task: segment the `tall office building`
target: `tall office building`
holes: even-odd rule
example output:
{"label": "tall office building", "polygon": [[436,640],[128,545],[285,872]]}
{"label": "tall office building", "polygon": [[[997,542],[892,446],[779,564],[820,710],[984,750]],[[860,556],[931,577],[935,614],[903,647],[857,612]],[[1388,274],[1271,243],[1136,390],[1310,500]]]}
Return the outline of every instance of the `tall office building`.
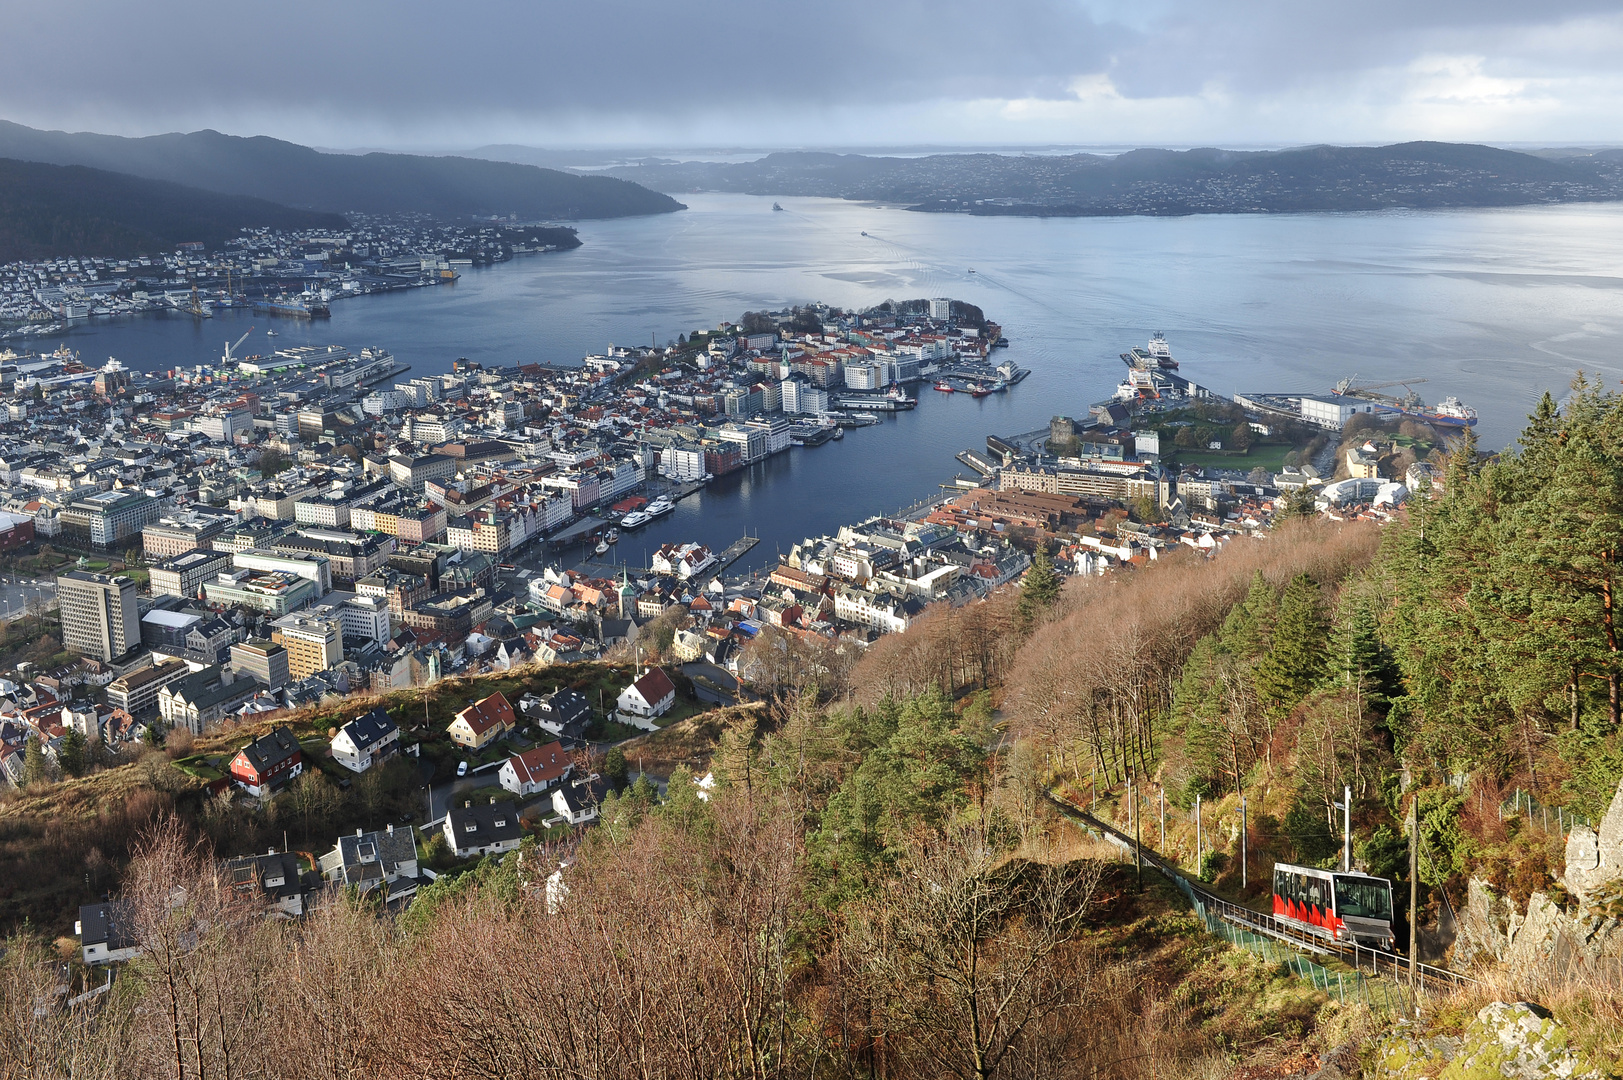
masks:
{"label": "tall office building", "polygon": [[272,641],[283,646],[286,651],[289,678],[295,681],[305,679],[316,672],[328,669],[343,660],[342,634],[341,625],[337,617],[316,617],[300,613],[290,613],[272,622]]}
{"label": "tall office building", "polygon": [[141,639],[137,612],[136,585],[131,578],[121,575],[112,577],[80,571],[73,571],[57,577],[57,598],[60,609],[64,646],[109,663],[140,645]]}

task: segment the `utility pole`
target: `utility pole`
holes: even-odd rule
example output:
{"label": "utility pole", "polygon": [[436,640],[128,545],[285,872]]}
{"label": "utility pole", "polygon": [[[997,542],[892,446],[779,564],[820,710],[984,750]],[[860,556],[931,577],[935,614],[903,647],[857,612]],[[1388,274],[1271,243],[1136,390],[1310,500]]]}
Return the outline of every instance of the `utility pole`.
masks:
{"label": "utility pole", "polygon": [[1247,804],[1246,799],[1243,795],[1241,800],[1242,820],[1242,826],[1240,839],[1241,843],[1242,867],[1242,894],[1248,885],[1247,866]]}
{"label": "utility pole", "polygon": [[1344,790],[1344,798],[1342,802],[1334,805],[1336,809],[1342,810],[1344,822],[1343,872],[1351,872],[1350,817],[1350,785],[1345,785]]}
{"label": "utility pole", "polygon": [[1418,941],[1417,922],[1418,896],[1418,828],[1417,801],[1412,801],[1409,814],[1410,840],[1409,864],[1410,888],[1409,915],[1410,928],[1409,933],[1409,966],[1412,981],[1417,969],[1417,945]]}
{"label": "utility pole", "polygon": [[1134,840],[1136,887],[1138,891],[1142,891],[1142,869],[1143,865],[1139,807],[1136,801],[1132,802],[1132,815],[1134,827]]}
{"label": "utility pole", "polygon": [[1202,815],[1201,811],[1202,803],[1202,796],[1197,793],[1195,811],[1196,815],[1197,837],[1195,871],[1198,878],[1201,872],[1201,857],[1203,853]]}
{"label": "utility pole", "polygon": [[1166,837],[1165,814],[1166,805],[1164,787],[1159,789],[1159,829],[1158,838],[1161,851],[1164,855],[1167,851],[1165,841]]}

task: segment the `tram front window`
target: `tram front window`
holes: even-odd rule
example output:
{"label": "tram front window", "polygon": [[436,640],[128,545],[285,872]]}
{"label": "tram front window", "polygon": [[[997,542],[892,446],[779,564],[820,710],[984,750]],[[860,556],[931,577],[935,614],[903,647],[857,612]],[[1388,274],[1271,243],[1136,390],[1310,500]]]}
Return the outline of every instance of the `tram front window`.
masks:
{"label": "tram front window", "polygon": [[1339,877],[1335,878],[1336,909],[1339,916],[1387,920],[1391,919],[1391,901],[1389,886],[1383,881],[1364,880]]}

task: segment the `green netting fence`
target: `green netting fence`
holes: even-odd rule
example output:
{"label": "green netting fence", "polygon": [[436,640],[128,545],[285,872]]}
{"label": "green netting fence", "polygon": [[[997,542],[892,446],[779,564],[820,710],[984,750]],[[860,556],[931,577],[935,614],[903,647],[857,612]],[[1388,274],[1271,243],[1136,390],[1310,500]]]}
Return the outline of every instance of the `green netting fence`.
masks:
{"label": "green netting fence", "polygon": [[1210,911],[1204,901],[1180,875],[1171,875],[1209,932],[1222,938],[1232,946],[1246,950],[1306,981],[1344,1004],[1362,1004],[1376,1011],[1400,1015],[1412,1012],[1414,1000],[1406,988],[1392,979],[1372,978],[1359,971],[1350,973],[1330,970],[1276,940],[1231,922]]}

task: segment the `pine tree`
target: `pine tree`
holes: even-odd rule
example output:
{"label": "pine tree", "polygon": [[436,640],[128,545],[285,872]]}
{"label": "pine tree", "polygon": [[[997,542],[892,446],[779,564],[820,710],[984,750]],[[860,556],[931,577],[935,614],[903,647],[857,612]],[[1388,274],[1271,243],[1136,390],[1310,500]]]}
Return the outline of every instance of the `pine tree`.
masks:
{"label": "pine tree", "polygon": [[1299,574],[1290,582],[1281,597],[1271,645],[1256,667],[1256,685],[1258,696],[1277,714],[1286,713],[1313,689],[1324,674],[1327,637],[1318,585],[1304,574]]}
{"label": "pine tree", "polygon": [[23,783],[25,787],[47,782],[51,779],[49,763],[44,755],[42,745],[38,736],[31,736],[26,740],[25,749]]}
{"label": "pine tree", "polygon": [[603,777],[617,790],[624,787],[628,774],[628,764],[623,750],[616,746],[611,748],[605,756],[602,768]]}
{"label": "pine tree", "polygon": [[1056,603],[1059,595],[1060,582],[1053,569],[1045,544],[1039,541],[1036,547],[1031,565],[1022,579],[1020,595],[1017,606],[1017,612],[1022,628],[1028,630]]}
{"label": "pine tree", "polygon": [[70,730],[64,737],[59,754],[59,761],[64,771],[71,776],[77,777],[83,774],[86,764],[86,739],[78,730]]}

